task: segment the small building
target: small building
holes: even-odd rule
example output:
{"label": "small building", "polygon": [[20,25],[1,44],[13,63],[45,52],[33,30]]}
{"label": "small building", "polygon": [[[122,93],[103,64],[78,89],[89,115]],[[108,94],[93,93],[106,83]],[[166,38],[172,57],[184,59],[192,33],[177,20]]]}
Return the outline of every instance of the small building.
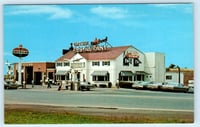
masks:
{"label": "small building", "polygon": [[[181,83],[187,86],[189,83],[189,81],[194,80],[194,71],[192,69],[182,68],[180,70],[180,83]],[[166,69],[165,80],[167,82],[177,82],[178,84],[179,80],[179,73],[178,68],[168,68]]]}
{"label": "small building", "polygon": [[[26,63],[22,63],[22,82],[26,81],[24,82],[27,84],[32,84],[32,81],[34,81],[34,84],[39,85],[46,84],[44,83],[48,81],[48,79],[54,82],[55,80],[55,63],[53,62],[24,62]],[[16,82],[18,78],[18,63],[15,63],[14,66],[14,78]]]}
{"label": "small building", "polygon": [[[57,82],[68,81],[66,82],[87,81],[98,86],[115,86],[118,81],[121,83],[128,83],[132,84],[135,81],[155,81],[164,82],[165,72],[165,58],[164,54],[160,53],[144,53],[132,46],[108,47],[99,47],[95,45],[94,47],[85,48],[72,48],[66,52],[60,57],[56,61],[56,78]],[[82,44],[75,44],[80,46]]]}

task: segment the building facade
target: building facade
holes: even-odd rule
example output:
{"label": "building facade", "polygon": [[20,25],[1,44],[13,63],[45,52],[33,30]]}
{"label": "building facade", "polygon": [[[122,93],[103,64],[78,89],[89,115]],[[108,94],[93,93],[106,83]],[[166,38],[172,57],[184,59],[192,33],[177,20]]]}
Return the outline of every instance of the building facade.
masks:
{"label": "building facade", "polygon": [[165,82],[174,82],[178,83],[179,81],[179,74],[180,76],[180,83],[181,83],[187,86],[189,83],[189,81],[193,81],[194,79],[194,71],[190,69],[182,68],[180,70],[180,74],[178,70],[179,69],[174,68],[176,69],[172,68],[174,69],[170,68],[167,68],[166,71],[165,78]]}
{"label": "building facade", "polygon": [[[42,85],[46,83],[49,80],[53,81],[54,83],[55,79],[55,63],[53,62],[28,62],[26,63],[22,63],[22,83],[25,82],[27,84],[32,84],[34,81],[34,84],[38,85]],[[14,66],[14,78],[16,82],[18,78],[18,63],[15,63]]]}
{"label": "building facade", "polygon": [[56,65],[56,78],[57,82],[67,81],[68,82],[87,81],[98,86],[108,86],[110,85],[114,87],[118,81],[121,83],[132,83],[135,81],[156,81],[163,82],[165,75],[165,59],[164,54],[160,53],[144,53],[132,46],[123,46],[119,47],[112,47],[96,51],[79,49],[74,49],[70,50],[57,59],[55,63]]}

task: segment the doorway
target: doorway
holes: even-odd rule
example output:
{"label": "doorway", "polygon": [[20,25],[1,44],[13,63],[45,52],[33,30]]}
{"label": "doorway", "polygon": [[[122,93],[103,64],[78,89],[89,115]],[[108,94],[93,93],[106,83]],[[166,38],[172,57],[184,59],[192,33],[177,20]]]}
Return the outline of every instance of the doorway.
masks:
{"label": "doorway", "polygon": [[41,85],[42,76],[42,72],[36,72],[34,73],[35,79],[34,80],[36,85]]}
{"label": "doorway", "polygon": [[25,71],[26,69],[26,74],[25,72],[26,76],[25,74],[26,79],[26,83],[29,84],[31,84],[33,79],[33,67],[26,67]]}

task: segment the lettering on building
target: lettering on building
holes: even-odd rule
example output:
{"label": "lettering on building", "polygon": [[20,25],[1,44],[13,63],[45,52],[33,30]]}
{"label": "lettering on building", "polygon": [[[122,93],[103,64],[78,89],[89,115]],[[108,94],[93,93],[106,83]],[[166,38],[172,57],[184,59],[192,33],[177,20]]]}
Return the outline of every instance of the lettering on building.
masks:
{"label": "lettering on building", "polygon": [[107,51],[108,49],[108,45],[112,46],[106,41],[108,41],[108,37],[103,38],[105,39],[99,39],[95,38],[95,40],[91,42],[86,41],[82,42],[77,42],[73,43],[74,49],[74,51],[79,53],[86,52],[98,52]]}

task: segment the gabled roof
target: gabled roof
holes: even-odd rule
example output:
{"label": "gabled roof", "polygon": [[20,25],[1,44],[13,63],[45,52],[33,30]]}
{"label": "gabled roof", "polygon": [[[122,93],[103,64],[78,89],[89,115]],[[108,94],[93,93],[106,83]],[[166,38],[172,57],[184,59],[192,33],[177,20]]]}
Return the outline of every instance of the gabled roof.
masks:
{"label": "gabled roof", "polygon": [[[130,47],[133,47],[131,46],[122,46],[120,47],[114,47],[108,48],[108,50],[107,51],[97,52],[88,52],[78,53],[87,60],[108,60],[112,59],[111,60],[115,59]],[[75,51],[70,51],[68,52],[56,60],[57,61],[63,61],[67,59],[71,59],[76,53]]]}

